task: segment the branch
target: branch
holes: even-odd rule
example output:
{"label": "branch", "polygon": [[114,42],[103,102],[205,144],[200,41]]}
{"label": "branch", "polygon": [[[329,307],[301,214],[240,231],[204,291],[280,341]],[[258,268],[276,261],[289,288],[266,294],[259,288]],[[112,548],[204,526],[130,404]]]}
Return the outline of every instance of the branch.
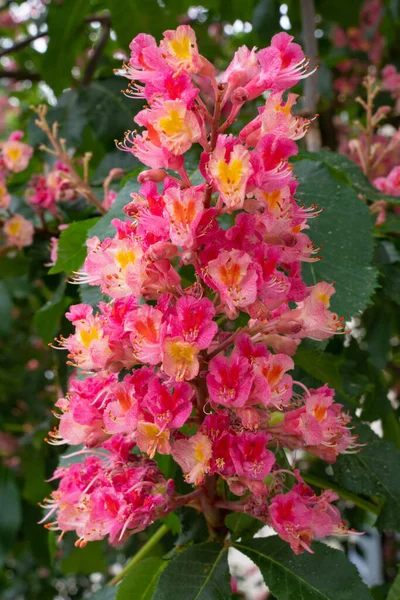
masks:
{"label": "branch", "polygon": [[[318,49],[317,40],[315,36],[315,13],[314,0],[301,0],[302,27],[304,48],[306,56],[310,59],[312,68],[316,66],[318,61]],[[318,83],[317,72],[313,76],[307,77],[304,81],[304,106],[310,118],[313,118],[316,112],[318,97]],[[306,137],[306,146],[309,151],[318,151],[321,147],[321,136],[318,124],[314,120]]]}
{"label": "branch", "polygon": [[129,570],[143,558],[166,534],[169,530],[166,525],[162,525],[146,543],[142,547],[125,566],[122,571],[109,581],[107,585],[109,586],[113,586],[123,579]]}
{"label": "branch", "polygon": [[43,32],[26,38],[20,41],[15,43],[12,47],[8,48],[6,48],[0,51],[0,57],[10,54],[19,50],[29,45],[34,41],[40,38],[48,35],[48,33],[47,32]]}
{"label": "branch", "polygon": [[94,15],[89,15],[84,18],[85,22],[98,22],[103,24],[107,24],[111,25],[111,19],[109,14],[103,14],[99,15],[93,14]]}
{"label": "branch", "polygon": [[66,141],[58,136],[58,123],[56,122],[50,127],[46,119],[47,111],[47,106],[43,105],[36,107],[31,107],[38,117],[34,122],[46,135],[51,145],[51,149],[41,144],[40,149],[48,152],[56,156],[60,160],[66,164],[69,172],[67,177],[76,191],[84,197],[88,201],[95,205],[98,210],[101,214],[105,214],[107,211],[93,192],[87,180],[87,163],[91,157],[91,153],[86,153],[84,157],[84,169],[85,177],[82,179],[76,169],[74,162],[69,155],[66,146]]}
{"label": "branch", "polygon": [[11,70],[11,71],[2,69],[4,70],[0,70],[0,78],[6,78],[16,80],[21,80],[40,81],[42,78],[40,74],[36,73],[32,73],[26,70]]}
{"label": "branch", "polygon": [[97,64],[101,57],[103,53],[107,43],[109,36],[111,28],[111,22],[109,18],[103,22],[103,26],[101,35],[92,55],[87,63],[83,77],[81,81],[82,85],[88,85],[93,77]]}

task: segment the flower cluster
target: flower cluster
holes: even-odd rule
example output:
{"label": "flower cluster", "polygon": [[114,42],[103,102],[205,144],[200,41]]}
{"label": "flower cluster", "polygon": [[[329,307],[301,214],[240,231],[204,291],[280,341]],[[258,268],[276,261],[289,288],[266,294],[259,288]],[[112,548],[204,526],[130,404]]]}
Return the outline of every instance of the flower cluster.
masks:
{"label": "flower cluster", "polygon": [[[148,462],[159,454],[170,455],[181,467],[186,481],[195,486],[186,503],[204,509],[211,528],[219,509],[228,508],[245,511],[272,525],[296,552],[310,549],[310,540],[343,530],[331,491],[316,496],[295,471],[296,486],[285,494],[287,471],[279,466],[275,452],[279,448],[300,448],[333,463],[339,453],[352,451],[357,444],[342,406],[334,402],[334,391],[325,386],[310,391],[289,374],[295,365],[291,357],[304,337],[322,341],[343,330],[343,320],[328,309],[334,287],[325,281],[308,287],[302,277],[302,263],[318,260],[318,251],[306,233],[309,219],[318,215],[316,207],[299,206],[294,197],[297,185],[288,159],[298,151],[295,141],[305,135],[309,122],[291,113],[298,96],[289,92],[285,100],[282,93],[307,75],[307,61],[300,47],[284,32],[273,37],[270,47],[262,50],[239,48],[226,71],[217,77],[213,66],[199,54],[193,29],[185,25],[166,33],[158,46],[154,38],[141,33],[131,42],[131,58],[120,72],[132,80],[127,93],[148,103],[134,120],[145,129],[140,133],[128,132],[120,148],[137,156],[149,168],[139,175],[140,188],[124,209],[126,219],[114,219],[115,236],[102,240],[95,236],[87,241],[87,258],[75,281],[99,287],[111,302],[101,302],[97,312],[85,304],[73,305],[67,314],[76,331],[58,343],[68,351],[69,362],[90,375],[71,382],[69,394],[58,401],[60,426],[50,434],[52,443],[84,444],[85,462],[56,472],[61,481],[50,505],[60,531],[77,530],[80,545],[108,534],[114,543],[177,506],[171,485]],[[258,115],[236,135],[226,133],[245,102],[270,92]],[[202,148],[195,183],[186,170],[184,154],[196,143]],[[122,444],[127,451],[122,462],[104,467],[97,455]],[[223,480],[238,502],[228,502],[210,489],[217,477]]]}
{"label": "flower cluster", "polygon": [[[332,43],[337,48],[346,48],[350,56],[339,62],[336,66],[339,75],[334,79],[334,86],[339,95],[340,101],[352,97],[367,72],[369,63],[379,66],[382,60],[385,47],[385,37],[379,33],[379,29],[384,11],[382,0],[365,0],[361,8],[358,27],[350,27],[345,30],[337,26],[332,29]],[[366,59],[359,58],[361,53],[366,54]]]}
{"label": "flower cluster", "polygon": [[34,228],[33,224],[21,214],[14,214],[10,211],[11,197],[7,187],[7,178],[26,169],[33,154],[33,148],[27,144],[21,141],[24,132],[18,131],[14,131],[5,142],[0,142],[0,214],[3,213],[8,216],[4,218],[0,217],[3,224],[1,233],[5,238],[5,245],[11,247],[16,247],[20,249],[31,244],[33,240]]}
{"label": "flower cluster", "polygon": [[386,194],[396,196],[400,196],[400,166],[395,166],[386,177],[382,177],[376,178],[373,182],[374,186],[379,190]]}
{"label": "flower cluster", "polygon": [[41,211],[47,210],[55,216],[57,216],[56,203],[74,200],[77,198],[77,192],[72,188],[68,177],[69,169],[63,162],[57,160],[50,171],[43,175],[34,175],[28,185],[26,196],[27,202],[31,205],[34,210]]}
{"label": "flower cluster", "polygon": [[115,436],[112,441],[104,445],[106,452],[96,456],[86,457],[83,463],[56,469],[53,479],[61,479],[58,490],[52,494],[52,498],[46,501],[46,507],[49,511],[48,516],[57,511],[57,522],[45,524],[47,528],[53,530],[61,530],[62,534],[68,531],[76,531],[78,538],[76,546],[83,547],[90,541],[100,540],[109,535],[110,544],[119,543],[134,533],[146,527],[155,519],[163,515],[175,485],[172,480],[165,480],[157,468],[154,462],[144,457],[130,454],[133,443],[120,436]]}
{"label": "flower cluster", "polygon": [[400,72],[396,69],[395,65],[389,64],[384,67],[382,71],[382,75],[383,89],[389,91],[392,97],[395,102],[395,110],[398,115],[400,112]]}

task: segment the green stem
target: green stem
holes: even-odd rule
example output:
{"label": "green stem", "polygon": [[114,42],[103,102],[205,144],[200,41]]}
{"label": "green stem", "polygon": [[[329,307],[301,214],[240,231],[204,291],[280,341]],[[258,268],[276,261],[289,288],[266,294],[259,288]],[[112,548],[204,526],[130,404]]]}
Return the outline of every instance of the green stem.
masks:
{"label": "green stem", "polygon": [[121,581],[132,567],[148,554],[151,549],[166,535],[169,529],[166,525],[162,525],[154,534],[140,549],[126,565],[120,573],[119,573],[108,582],[108,586],[112,586],[115,585]]}
{"label": "green stem", "polygon": [[313,475],[307,474],[300,474],[304,480],[311,485],[313,485],[322,489],[331,489],[334,491],[342,498],[350,501],[357,506],[373,514],[378,515],[380,511],[380,507],[360,497],[353,493],[348,491],[333,483],[324,479]]}

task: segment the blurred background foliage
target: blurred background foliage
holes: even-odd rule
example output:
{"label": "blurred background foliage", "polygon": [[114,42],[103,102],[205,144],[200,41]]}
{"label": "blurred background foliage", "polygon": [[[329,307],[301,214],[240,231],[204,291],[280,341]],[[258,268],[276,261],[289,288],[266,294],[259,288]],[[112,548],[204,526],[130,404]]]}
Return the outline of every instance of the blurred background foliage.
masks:
{"label": "blurred background foliage", "polygon": [[[91,151],[90,180],[93,190],[99,190],[111,168],[122,167],[126,174],[120,185],[130,193],[138,164],[134,156],[117,151],[114,144],[133,123],[132,118],[142,105],[122,94],[127,81],[112,74],[129,54],[129,42],[142,31],[159,37],[164,30],[188,23],[195,29],[201,52],[220,69],[225,68],[239,45],[264,47],[274,34],[285,29],[303,45],[302,1],[290,0],[205,0],[198,6],[187,0],[13,0],[0,7],[0,121],[2,139],[15,128],[28,131],[28,140],[37,150],[27,171],[12,176],[13,207],[26,216],[32,216],[22,197],[30,176],[53,158],[38,150],[44,135],[35,125],[30,106],[43,102],[50,104],[49,120],[60,122],[60,132],[76,157]],[[304,458],[302,467],[309,472],[310,483],[329,482],[374,503],[381,521],[380,534],[385,561],[380,584],[373,592],[375,598],[385,598],[398,561],[398,539],[392,531],[400,531],[400,436],[398,395],[400,388],[400,265],[399,222],[393,213],[380,228],[375,227],[366,205],[380,199],[375,189],[349,159],[326,150],[310,156],[304,148],[294,164],[300,183],[298,200],[318,204],[326,210],[310,232],[317,245],[323,245],[324,261],[307,268],[308,281],[336,280],[338,292],[332,307],[348,320],[353,317],[351,336],[337,337],[327,344],[303,344],[296,355],[297,378],[312,386],[328,382],[355,417],[374,426],[360,428],[361,441],[370,441],[357,457],[341,457],[332,470],[316,459]],[[51,488],[48,479],[58,463],[60,452],[42,441],[55,422],[51,409],[57,396],[65,392],[68,373],[64,355],[46,348],[56,334],[69,332],[63,313],[67,306],[82,299],[96,305],[98,299],[92,291],[65,283],[66,273],[80,266],[82,247],[94,212],[79,200],[64,211],[65,222],[79,222],[60,243],[67,261],[48,273],[48,235],[36,236],[34,244],[14,257],[0,257],[0,552],[2,597],[6,600],[29,599],[63,599],[88,597],[133,554],[149,533],[140,533],[122,549],[112,549],[99,541],[77,550],[67,535],[62,546],[57,546],[55,536],[36,524],[43,514],[38,504]],[[362,108],[354,100],[368,66],[372,63],[378,76],[380,67],[389,62],[400,68],[400,0],[385,0],[378,28],[385,41],[379,61],[371,61],[371,46],[352,49],[333,43],[335,26],[350,31],[359,27],[362,0],[316,0],[313,29],[319,56],[317,108],[322,147],[341,151],[351,123],[364,116]],[[173,530],[153,551],[161,556],[180,532],[188,542],[201,534],[201,524],[183,512],[169,523]],[[371,515],[360,506],[344,501],[342,507],[351,526],[363,529],[373,522]],[[334,84],[342,77],[341,64],[348,59],[356,61],[358,71],[350,86]],[[398,129],[400,115],[393,110],[385,124]],[[389,92],[378,94],[377,105],[394,104]],[[311,109],[300,102],[297,108],[304,115]],[[127,200],[121,194],[116,211]],[[111,590],[97,598],[113,598]],[[240,127],[250,114],[242,112]]]}

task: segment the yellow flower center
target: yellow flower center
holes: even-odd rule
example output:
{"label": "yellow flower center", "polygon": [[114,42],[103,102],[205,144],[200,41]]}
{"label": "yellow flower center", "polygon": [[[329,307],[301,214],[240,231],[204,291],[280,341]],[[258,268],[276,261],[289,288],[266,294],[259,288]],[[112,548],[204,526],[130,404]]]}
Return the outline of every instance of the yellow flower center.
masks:
{"label": "yellow flower center", "polygon": [[19,221],[15,220],[16,221],[10,222],[7,225],[7,230],[9,234],[13,236],[17,235],[20,231],[21,227],[21,223]]}
{"label": "yellow flower center", "polygon": [[204,442],[198,442],[200,443],[196,444],[194,454],[196,461],[203,463],[205,460]]}
{"label": "yellow flower center", "polygon": [[288,102],[287,104],[283,105],[279,104],[276,105],[276,111],[284,113],[287,116],[289,116],[291,112],[291,107]]}
{"label": "yellow flower center", "polygon": [[170,345],[169,352],[172,358],[177,362],[191,364],[195,358],[196,352],[196,348],[190,344],[186,342],[175,342]]}
{"label": "yellow flower center", "polygon": [[21,154],[21,149],[18,147],[9,147],[11,148],[7,148],[6,152],[9,158],[14,162],[15,162],[20,158]]}
{"label": "yellow flower center", "polygon": [[184,127],[183,119],[179,112],[175,109],[171,109],[168,115],[159,120],[159,126],[163,133],[168,136],[172,136],[181,133]]}
{"label": "yellow flower center", "polygon": [[135,263],[136,259],[137,258],[135,253],[134,250],[130,249],[131,250],[121,250],[116,253],[116,258],[117,262],[121,265],[122,268],[126,268],[128,264],[133,263]]}
{"label": "yellow flower center", "polygon": [[191,43],[188,37],[185,36],[180,39],[170,40],[170,47],[172,52],[177,58],[183,61],[191,60],[192,55],[191,48]]}
{"label": "yellow flower center", "polygon": [[99,338],[99,334],[98,330],[94,327],[90,327],[92,328],[81,330],[79,333],[82,344],[87,348],[93,340],[98,340]]}
{"label": "yellow flower center", "polygon": [[218,172],[219,178],[224,187],[233,186],[238,185],[241,179],[243,171],[243,165],[241,160],[234,159],[227,163],[224,161],[220,161],[218,165]]}
{"label": "yellow flower center", "polygon": [[326,305],[324,306],[328,306],[330,297],[325,293],[321,293],[316,296],[316,298],[320,300]]}

